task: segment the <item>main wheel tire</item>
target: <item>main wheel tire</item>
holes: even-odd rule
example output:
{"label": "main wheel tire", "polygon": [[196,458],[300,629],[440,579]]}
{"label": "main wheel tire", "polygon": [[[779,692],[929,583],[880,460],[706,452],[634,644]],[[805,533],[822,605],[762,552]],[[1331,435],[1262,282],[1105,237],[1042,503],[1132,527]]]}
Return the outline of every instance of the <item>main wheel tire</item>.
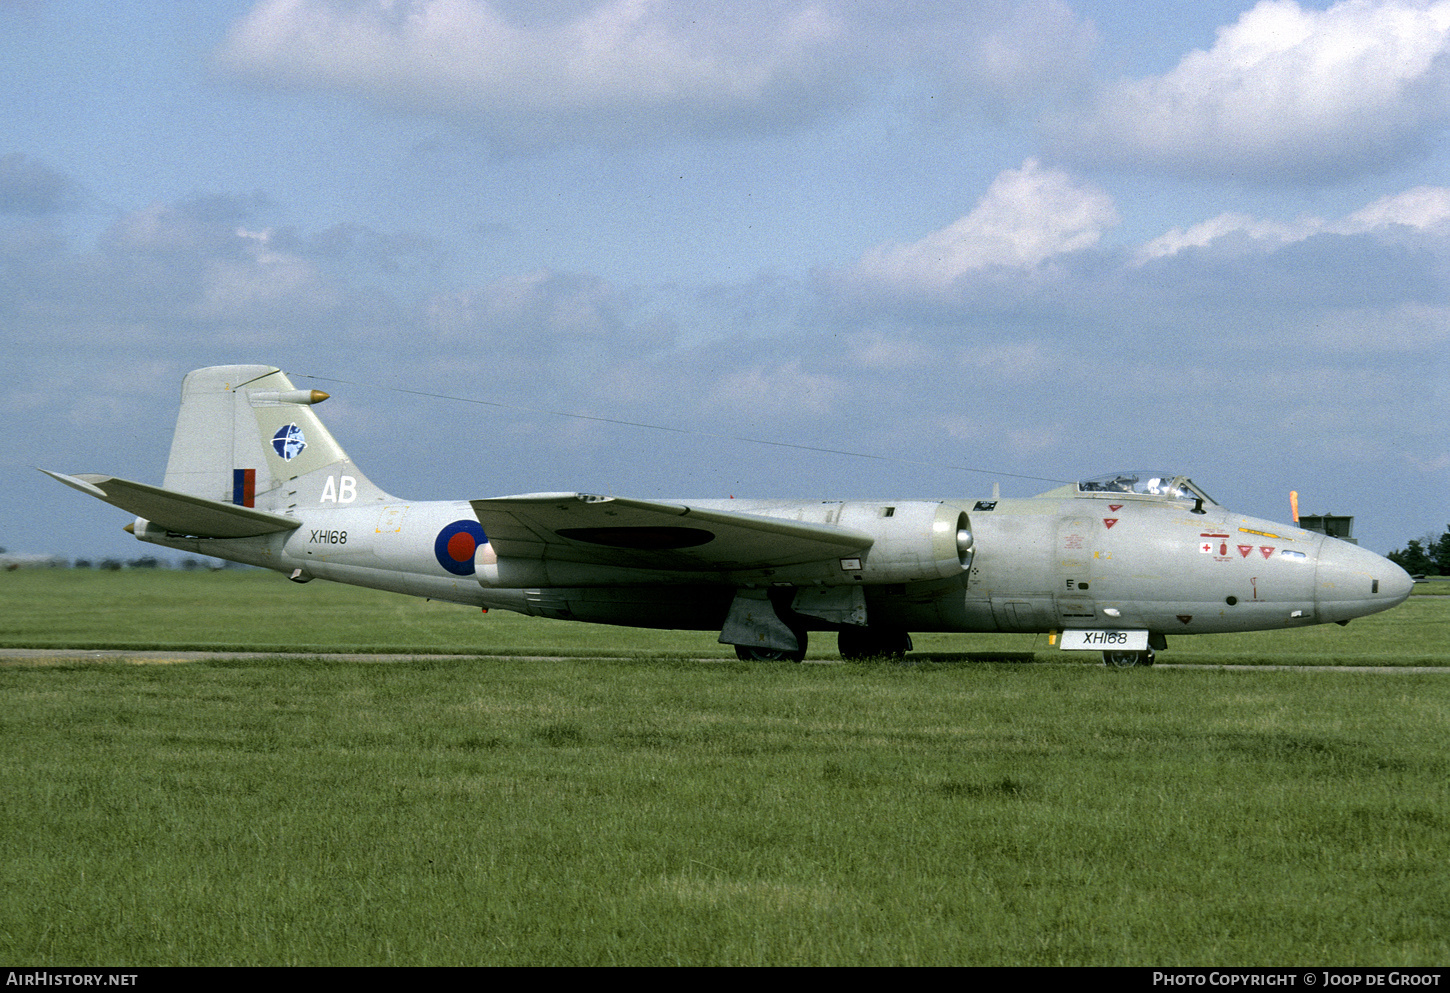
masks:
{"label": "main wheel tire", "polygon": [[1103,651],[1104,666],[1114,668],[1127,668],[1153,666],[1155,659],[1155,653],[1151,648],[1141,652],[1135,651]]}
{"label": "main wheel tire", "polygon": [[766,662],[777,662],[786,661],[799,663],[803,661],[807,651],[804,646],[794,651],[744,645],[735,645],[736,657],[743,661]]}

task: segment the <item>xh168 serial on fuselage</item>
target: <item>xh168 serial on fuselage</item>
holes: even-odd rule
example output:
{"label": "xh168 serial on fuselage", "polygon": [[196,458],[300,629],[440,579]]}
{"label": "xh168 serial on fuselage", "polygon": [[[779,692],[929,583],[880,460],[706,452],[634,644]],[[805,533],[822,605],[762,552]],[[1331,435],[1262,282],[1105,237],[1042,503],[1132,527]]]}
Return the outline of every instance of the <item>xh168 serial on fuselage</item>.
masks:
{"label": "xh168 serial on fuselage", "polygon": [[1161,473],[1125,474],[1072,484],[1023,500],[638,500],[581,493],[542,493],[453,501],[407,501],[380,490],[351,461],[312,409],[328,395],[298,388],[275,366],[210,367],[187,374],[164,482],[160,487],[103,475],[48,475],[136,515],[128,529],[141,541],[277,570],[300,583],[316,578],[481,607],[553,618],[645,627],[713,630],[744,659],[804,658],[810,632],[835,631],[841,656],[899,655],[910,649],[910,632],[1040,632],[1065,649],[1101,651],[1113,665],[1150,664],[1169,636],[1288,628],[1349,620],[1393,607],[1408,597],[1413,581],[1399,566],[1355,545],[1290,525],[1234,514],[1184,477]]}

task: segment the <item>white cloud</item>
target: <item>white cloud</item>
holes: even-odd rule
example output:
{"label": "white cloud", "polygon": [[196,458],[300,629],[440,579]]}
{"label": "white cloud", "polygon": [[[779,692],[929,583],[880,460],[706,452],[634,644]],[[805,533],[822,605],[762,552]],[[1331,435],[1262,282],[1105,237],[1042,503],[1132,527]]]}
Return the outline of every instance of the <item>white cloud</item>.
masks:
{"label": "white cloud", "polygon": [[1136,255],[1139,264],[1193,247],[1205,247],[1223,238],[1238,237],[1261,250],[1298,242],[1317,234],[1347,235],[1385,233],[1396,227],[1428,232],[1450,230],[1450,188],[1422,186],[1379,199],[1341,219],[1331,221],[1315,217],[1304,217],[1291,222],[1267,220],[1236,213],[1223,214],[1185,229],[1176,227],[1144,245]]}
{"label": "white cloud", "polygon": [[216,58],[225,71],[264,85],[340,92],[392,110],[443,116],[511,150],[533,151],[571,140],[611,145],[682,136],[780,132],[808,126],[877,97],[938,117],[968,110],[1000,117],[1086,86],[1099,40],[1096,28],[1061,0],[989,0],[967,6],[845,0],[582,0],[562,5],[519,0],[261,0],[233,24]]}
{"label": "white cloud", "polygon": [[1000,173],[971,212],[954,223],[908,245],[883,245],[866,254],[856,267],[857,274],[870,281],[935,292],[947,291],[964,275],[992,267],[1031,269],[1054,257],[1092,247],[1119,218],[1112,199],[1106,192],[1065,172],[1041,167],[1036,160],[1027,160],[1021,168]]}
{"label": "white cloud", "polygon": [[1262,244],[1279,245],[1301,240],[1324,229],[1324,222],[1316,217],[1289,223],[1255,218],[1246,214],[1228,213],[1191,226],[1186,229],[1176,227],[1144,245],[1137,254],[1137,260],[1140,264],[1149,260],[1175,254],[1187,248],[1202,248],[1221,238],[1237,235]]}
{"label": "white cloud", "polygon": [[839,100],[852,70],[848,55],[840,49],[843,23],[819,5],[785,0],[740,8],[667,4],[658,0],[607,0],[562,17],[547,9],[508,16],[500,3],[483,0],[265,0],[233,27],[218,57],[231,71],[269,83],[339,90],[392,106],[474,122],[499,140],[525,148],[565,135],[593,140],[629,139],[641,133],[696,132],[743,119],[759,124],[812,116]]}
{"label": "white cloud", "polygon": [[377,295],[319,267],[315,260],[299,252],[287,232],[247,226],[245,201],[222,197],[171,205],[158,203],[121,215],[87,247],[62,238],[40,241],[32,237],[0,239],[0,269],[18,275],[0,303],[0,319],[22,339],[49,342],[84,341],[87,352],[118,342],[174,353],[179,348],[217,349],[222,341],[296,341],[301,329],[320,334],[378,317]]}
{"label": "white cloud", "polygon": [[1450,188],[1422,186],[1377,200],[1345,219],[1344,226],[1347,231],[1367,231],[1397,225],[1422,230],[1441,228],[1450,223]]}
{"label": "white cloud", "polygon": [[1351,173],[1392,164],[1424,147],[1450,120],[1450,0],[1344,0],[1323,10],[1305,9],[1293,0],[1263,0],[1232,25],[1220,29],[1212,49],[1192,51],[1166,75],[1119,82],[1103,91],[1090,113],[1057,125],[1063,147],[1084,160],[1114,162],[1173,172],[1271,180]]}

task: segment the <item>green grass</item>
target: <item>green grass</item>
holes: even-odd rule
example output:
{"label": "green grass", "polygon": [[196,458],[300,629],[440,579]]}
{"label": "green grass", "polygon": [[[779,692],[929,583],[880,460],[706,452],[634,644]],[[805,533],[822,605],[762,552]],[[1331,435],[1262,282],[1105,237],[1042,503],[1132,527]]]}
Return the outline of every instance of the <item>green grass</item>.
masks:
{"label": "green grass", "polygon": [[148,648],[179,650],[452,653],[460,652],[581,654],[695,651],[698,646],[723,656],[730,651],[703,634],[641,633],[634,629],[555,622],[498,611],[483,614],[473,608],[319,581],[300,586],[266,570],[178,571],[33,570],[0,575],[0,647]]}
{"label": "green grass", "polygon": [[205,964],[1436,964],[1450,957],[1450,902],[1442,875],[1450,850],[1450,772],[1443,741],[1450,718],[1450,680],[1436,674],[1236,673],[1007,665],[807,666],[648,660],[341,662],[311,659],[148,666],[119,663],[0,669],[0,959],[17,964]]}
{"label": "green grass", "polygon": [[[315,583],[300,588],[262,572],[112,574],[38,571],[0,574],[0,644],[348,648],[397,652],[501,652],[457,659],[354,662],[315,656],[148,666],[122,662],[0,665],[0,961],[29,965],[278,964],[794,964],[1437,965],[1450,958],[1450,760],[1450,678],[1443,674],[1106,669],[1028,636],[920,636],[914,666],[740,664],[707,633],[663,633],[542,621]],[[1345,627],[1175,640],[1164,661],[1447,661],[1446,601],[1416,601]],[[962,663],[966,652],[1015,649],[1041,664]],[[506,658],[539,648],[564,660]]]}

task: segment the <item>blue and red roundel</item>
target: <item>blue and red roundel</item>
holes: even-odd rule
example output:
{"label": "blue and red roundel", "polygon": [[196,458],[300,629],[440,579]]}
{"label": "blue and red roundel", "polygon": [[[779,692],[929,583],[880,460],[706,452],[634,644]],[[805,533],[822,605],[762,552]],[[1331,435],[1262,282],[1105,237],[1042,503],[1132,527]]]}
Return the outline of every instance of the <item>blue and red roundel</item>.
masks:
{"label": "blue and red roundel", "polygon": [[435,557],[442,567],[454,575],[469,576],[475,573],[474,557],[479,546],[487,543],[487,536],[477,520],[458,520],[441,529],[435,541]]}

